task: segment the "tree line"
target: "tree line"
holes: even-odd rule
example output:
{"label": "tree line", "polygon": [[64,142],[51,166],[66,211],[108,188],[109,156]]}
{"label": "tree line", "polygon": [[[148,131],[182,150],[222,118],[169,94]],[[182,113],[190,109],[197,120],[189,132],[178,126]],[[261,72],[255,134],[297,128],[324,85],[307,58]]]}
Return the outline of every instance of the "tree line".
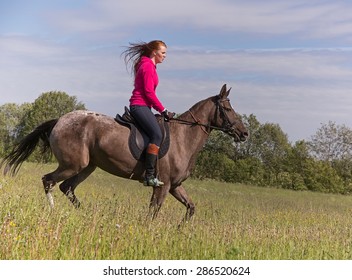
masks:
{"label": "tree line", "polygon": [[[203,150],[199,154],[195,168],[192,173],[193,177],[201,179],[211,179],[229,182],[282,188],[296,190],[307,190],[334,193],[349,194],[352,190],[352,130],[344,125],[339,125],[331,121],[327,124],[323,124],[309,140],[302,140],[291,143],[278,124],[270,123],[260,123],[254,114],[241,116],[243,121],[250,133],[249,139],[243,143],[234,143],[231,137],[219,131],[212,132]],[[16,104],[10,103],[0,106],[0,158],[8,153],[14,144],[18,142],[38,125],[47,120],[57,118],[71,111],[81,109],[86,110],[85,106],[82,102],[78,102],[76,97],[60,91],[52,91],[41,94],[33,103]],[[49,162],[51,158],[42,158],[37,150],[29,160]]]}
{"label": "tree line", "polygon": [[197,164],[192,176],[199,178],[204,178],[262,186],[268,186],[296,190],[307,190],[334,193],[349,194],[352,190],[352,130],[344,125],[339,125],[331,121],[321,126],[310,140],[302,140],[290,143],[287,136],[282,130],[278,124],[268,123],[261,124],[253,114],[248,116],[244,115],[243,120],[249,131],[251,137],[244,143],[234,143],[230,137],[221,132],[212,132],[207,143],[197,159]]}
{"label": "tree line", "polygon": [[[13,145],[18,142],[34,129],[38,125],[48,120],[57,118],[71,111],[81,109],[86,110],[85,106],[82,102],[78,102],[76,96],[69,96],[67,93],[59,91],[52,91],[41,94],[33,103],[25,103],[21,104],[9,103],[0,106],[0,156],[3,157],[5,155],[11,150]],[[41,161],[48,162],[51,158],[42,158],[40,155],[39,150],[36,150],[30,159],[34,161]]]}

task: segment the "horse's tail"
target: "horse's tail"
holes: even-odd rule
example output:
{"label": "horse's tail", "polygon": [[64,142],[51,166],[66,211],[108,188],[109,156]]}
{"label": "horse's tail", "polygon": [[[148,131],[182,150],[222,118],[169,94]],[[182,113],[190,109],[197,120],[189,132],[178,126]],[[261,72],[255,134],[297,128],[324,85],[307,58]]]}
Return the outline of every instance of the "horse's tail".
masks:
{"label": "horse's tail", "polygon": [[58,121],[58,119],[54,119],[43,123],[37,127],[29,134],[13,147],[12,151],[4,158],[0,164],[0,168],[5,165],[4,174],[6,174],[9,172],[13,175],[15,175],[21,166],[24,161],[31,155],[38,144],[40,139],[43,141],[42,152],[41,150],[42,155],[51,150],[50,149],[49,137],[52,130]]}

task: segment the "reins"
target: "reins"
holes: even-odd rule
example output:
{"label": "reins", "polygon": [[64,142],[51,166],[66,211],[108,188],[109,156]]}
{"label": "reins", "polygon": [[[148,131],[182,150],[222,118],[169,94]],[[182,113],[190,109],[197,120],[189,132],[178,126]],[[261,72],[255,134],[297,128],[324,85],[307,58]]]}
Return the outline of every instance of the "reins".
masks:
{"label": "reins", "polygon": [[178,123],[193,126],[200,126],[203,132],[206,132],[204,133],[208,134],[210,133],[206,130],[213,129],[215,129],[219,127],[210,126],[209,124],[205,124],[201,123],[199,119],[196,119],[192,112],[189,109],[188,111],[194,120],[194,122],[181,119],[177,118],[173,118],[169,120],[174,121],[176,121]]}
{"label": "reins", "polygon": [[223,115],[223,119],[225,123],[226,123],[224,127],[214,126],[209,124],[205,124],[195,117],[193,113],[189,110],[188,111],[194,120],[194,122],[181,119],[177,118],[173,118],[169,120],[171,121],[175,121],[178,123],[193,126],[200,126],[203,132],[207,134],[208,135],[210,129],[219,130],[219,131],[228,132],[230,131],[232,126],[235,123],[231,123],[226,113],[225,114],[225,110],[220,104],[220,100],[218,100],[216,106],[217,104],[216,110],[220,110],[220,118],[222,114]]}

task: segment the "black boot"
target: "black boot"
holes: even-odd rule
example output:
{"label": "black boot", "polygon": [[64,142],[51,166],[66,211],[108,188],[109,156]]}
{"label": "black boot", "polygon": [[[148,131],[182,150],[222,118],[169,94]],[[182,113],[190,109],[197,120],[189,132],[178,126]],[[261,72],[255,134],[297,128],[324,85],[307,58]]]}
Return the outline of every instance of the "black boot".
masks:
{"label": "black boot", "polygon": [[144,186],[147,186],[160,187],[164,185],[164,183],[158,180],[155,176],[155,166],[156,164],[159,147],[154,144],[149,144],[146,153],[145,165],[146,169],[145,175]]}

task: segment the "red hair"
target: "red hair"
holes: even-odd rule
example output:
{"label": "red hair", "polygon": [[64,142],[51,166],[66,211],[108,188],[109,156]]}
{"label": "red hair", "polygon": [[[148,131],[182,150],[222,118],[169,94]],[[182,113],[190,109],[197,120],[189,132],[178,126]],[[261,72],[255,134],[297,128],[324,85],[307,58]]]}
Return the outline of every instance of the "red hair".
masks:
{"label": "red hair", "polygon": [[131,71],[132,69],[134,74],[135,75],[138,69],[139,63],[143,55],[144,56],[150,57],[153,51],[155,51],[159,50],[161,46],[167,47],[167,46],[163,41],[159,40],[154,40],[147,43],[146,42],[134,43],[128,43],[130,44],[124,52],[122,52],[122,53],[127,68],[128,64],[132,63],[131,67]]}

